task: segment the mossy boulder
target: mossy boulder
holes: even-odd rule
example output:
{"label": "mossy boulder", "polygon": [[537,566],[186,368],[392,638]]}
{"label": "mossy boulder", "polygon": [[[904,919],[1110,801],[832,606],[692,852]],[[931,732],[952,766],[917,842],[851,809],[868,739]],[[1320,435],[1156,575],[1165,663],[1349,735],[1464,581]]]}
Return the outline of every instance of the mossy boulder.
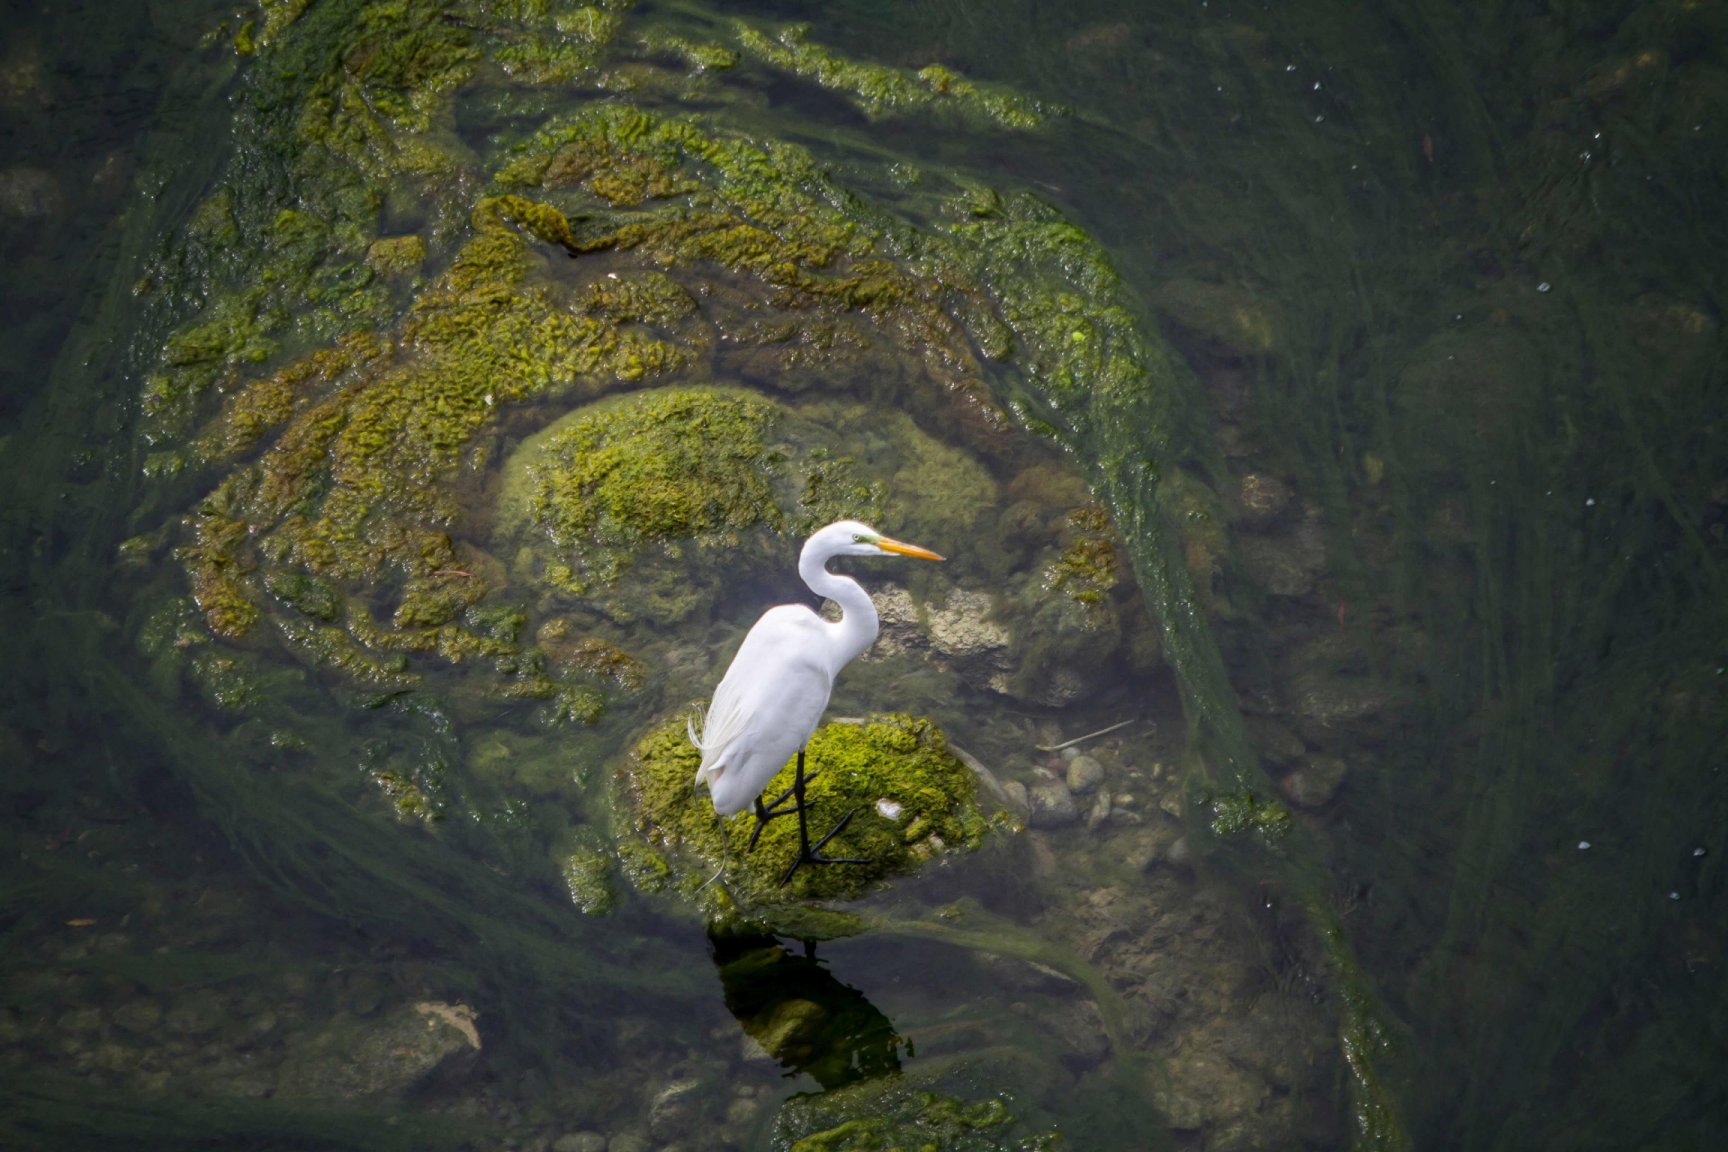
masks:
{"label": "mossy boulder", "polygon": [[[974,456],[923,433],[909,417],[845,403],[784,404],[742,388],[672,386],[611,397],[576,410],[524,441],[506,462],[495,530],[498,551],[514,555],[513,576],[518,584],[539,589],[552,602],[579,604],[613,621],[677,624],[710,608],[730,587],[790,570],[789,545],[824,523],[844,517],[891,523],[909,535],[943,542],[985,533],[996,503],[996,484]],[[889,509],[885,491],[928,494],[903,508]]]}
{"label": "mossy boulder", "polygon": [[703,601],[702,587],[681,564],[675,578],[654,580],[641,562],[650,549],[661,562],[688,559],[688,553],[717,549],[735,553],[742,530],[760,526],[778,531],[786,521],[777,501],[776,480],[784,461],[768,440],[780,413],[776,404],[740,390],[674,388],[627,395],[576,410],[528,440],[508,461],[499,509],[499,534],[522,541],[518,575],[574,598],[612,592],[627,572],[632,577],[623,595],[604,597],[615,616],[681,620]]}
{"label": "mossy boulder", "polygon": [[[974,776],[948,749],[945,737],[931,722],[901,714],[885,714],[861,724],[829,722],[814,733],[806,751],[807,800],[812,838],[819,838],[851,811],[851,822],[825,849],[827,855],[867,858],[868,863],[801,867],[784,886],[780,881],[799,855],[797,821],[790,817],[769,822],[754,848],[747,848],[756,820],[751,812],[738,813],[728,820],[724,857],[721,827],[706,793],[693,785],[701,754],[690,742],[682,716],[656,727],[638,742],[623,771],[622,781],[631,834],[665,862],[676,885],[692,893],[724,864],[726,889],[744,906],[851,900],[946,855],[976,848],[991,825],[978,801]],[[795,759],[764,789],[769,800],[793,785]]]}

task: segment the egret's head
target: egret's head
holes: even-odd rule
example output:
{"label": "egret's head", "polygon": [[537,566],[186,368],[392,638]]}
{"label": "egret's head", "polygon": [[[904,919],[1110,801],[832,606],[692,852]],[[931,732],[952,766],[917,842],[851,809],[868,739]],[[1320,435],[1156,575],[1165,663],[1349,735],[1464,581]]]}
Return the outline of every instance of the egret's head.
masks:
{"label": "egret's head", "polygon": [[927,560],[942,561],[944,557],[932,551],[885,536],[870,526],[858,521],[846,520],[830,524],[819,530],[808,539],[803,550],[805,556],[825,558],[840,555],[879,555],[885,553],[909,556]]}

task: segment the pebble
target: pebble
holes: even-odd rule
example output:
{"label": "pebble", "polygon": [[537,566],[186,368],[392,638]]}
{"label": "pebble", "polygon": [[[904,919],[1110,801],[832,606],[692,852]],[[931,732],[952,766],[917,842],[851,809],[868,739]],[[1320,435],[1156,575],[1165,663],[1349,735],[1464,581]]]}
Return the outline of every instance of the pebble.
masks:
{"label": "pebble", "polygon": [[1098,760],[1090,755],[1079,754],[1067,762],[1067,786],[1075,794],[1088,794],[1099,788],[1104,779],[1104,768]]}
{"label": "pebble", "polygon": [[1086,828],[1090,831],[1095,830],[1107,821],[1111,815],[1111,799],[1108,791],[1100,791],[1096,797],[1091,809],[1086,818]]}
{"label": "pebble", "polygon": [[1028,823],[1034,828],[1052,828],[1066,826],[1079,820],[1079,813],[1073,795],[1065,784],[1057,779],[1036,783],[1028,789],[1029,810]]}
{"label": "pebble", "polygon": [[657,1094],[649,1108],[649,1131],[657,1139],[665,1140],[684,1134],[698,1116],[701,1082],[692,1078],[671,1082]]}

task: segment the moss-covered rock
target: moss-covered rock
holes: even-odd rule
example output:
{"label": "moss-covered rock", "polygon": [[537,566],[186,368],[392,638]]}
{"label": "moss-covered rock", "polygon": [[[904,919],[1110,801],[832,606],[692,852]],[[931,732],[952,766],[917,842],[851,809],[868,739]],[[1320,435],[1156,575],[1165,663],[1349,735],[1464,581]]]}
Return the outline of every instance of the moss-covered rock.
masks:
{"label": "moss-covered rock", "polygon": [[[623,396],[573,412],[524,443],[507,464],[499,514],[500,533],[529,540],[530,578],[574,597],[614,588],[646,549],[737,548],[740,531],[751,527],[782,528],[785,519],[776,502],[776,473],[782,470],[782,457],[769,444],[780,410],[764,398],[740,391],[666,389]],[[666,620],[684,619],[702,599],[699,587],[686,579],[653,584],[633,578],[625,600],[639,613]]]}
{"label": "moss-covered rock", "polygon": [[968,1098],[897,1077],[885,1077],[817,1095],[807,1095],[790,1101],[777,1119],[777,1143],[794,1152],[885,1152],[902,1149],[940,1149],[949,1152],[1056,1152],[1069,1146],[1056,1131],[1032,1132],[1002,1091]]}
{"label": "moss-covered rock", "polygon": [[[163,316],[161,351],[142,386],[148,474],[177,516],[175,594],[199,609],[186,650],[239,651],[318,676],[360,705],[436,695],[463,721],[515,703],[547,722],[591,722],[620,694],[697,691],[662,653],[675,623],[688,644],[742,576],[788,578],[797,538],[828,519],[860,516],[950,552],[974,552],[973,580],[1036,582],[1086,641],[1061,658],[1101,666],[1099,613],[1121,609],[1103,514],[1091,527],[1067,519],[1090,499],[1079,483],[1023,499],[1024,523],[1003,513],[997,479],[1025,466],[1014,423],[1069,436],[1087,413],[1158,397],[1157,348],[1144,342],[1099,246],[1045,204],[931,177],[894,204],[870,203],[806,148],[630,98],[631,84],[673,53],[698,70],[727,65],[706,38],[618,37],[625,3],[566,8],[349,0],[310,5],[273,4],[246,36],[251,82],[234,137],[240,154],[138,290]],[[1035,106],[934,68],[915,75],[849,62],[793,33],[766,32],[774,46],[737,53],[737,70],[788,69],[864,93],[924,92],[896,110],[964,109],[1006,123]],[[368,771],[401,813],[425,821],[472,795],[408,764]],[[449,772],[540,795],[568,783],[486,773],[456,753]],[[858,890],[940,840],[920,826]],[[662,873],[655,854],[619,849],[625,873],[648,886]],[[909,576],[911,603],[940,598],[942,573]],[[1135,467],[1161,464],[1162,438],[1135,445]],[[256,692],[222,691],[241,710],[269,703]],[[192,662],[165,654],[157,664],[165,681]],[[674,83],[635,91],[680,98]]]}
{"label": "moss-covered rock", "polygon": [[[635,833],[667,861],[683,888],[693,891],[724,864],[727,888],[745,906],[783,904],[805,900],[850,900],[948,853],[970,850],[981,841],[990,824],[978,803],[973,775],[947,748],[944,736],[931,722],[903,715],[882,715],[861,724],[829,723],[813,734],[806,752],[807,800],[812,838],[818,838],[851,811],[853,819],[825,851],[830,855],[867,858],[868,863],[801,867],[784,887],[779,883],[799,854],[796,818],[771,820],[753,849],[746,849],[756,822],[752,812],[739,813],[728,820],[724,858],[721,828],[706,793],[693,785],[700,754],[690,741],[682,718],[669,721],[651,731],[635,747],[622,779]],[[795,759],[764,789],[769,800],[793,785]]]}

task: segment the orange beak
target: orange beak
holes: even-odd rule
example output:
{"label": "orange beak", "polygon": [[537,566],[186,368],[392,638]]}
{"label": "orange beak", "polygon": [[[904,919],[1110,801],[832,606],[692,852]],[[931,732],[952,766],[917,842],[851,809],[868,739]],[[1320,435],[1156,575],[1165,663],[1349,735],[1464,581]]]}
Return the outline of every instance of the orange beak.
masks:
{"label": "orange beak", "polygon": [[884,537],[874,540],[876,547],[888,552],[931,561],[944,561],[945,557],[927,549],[890,538]]}

